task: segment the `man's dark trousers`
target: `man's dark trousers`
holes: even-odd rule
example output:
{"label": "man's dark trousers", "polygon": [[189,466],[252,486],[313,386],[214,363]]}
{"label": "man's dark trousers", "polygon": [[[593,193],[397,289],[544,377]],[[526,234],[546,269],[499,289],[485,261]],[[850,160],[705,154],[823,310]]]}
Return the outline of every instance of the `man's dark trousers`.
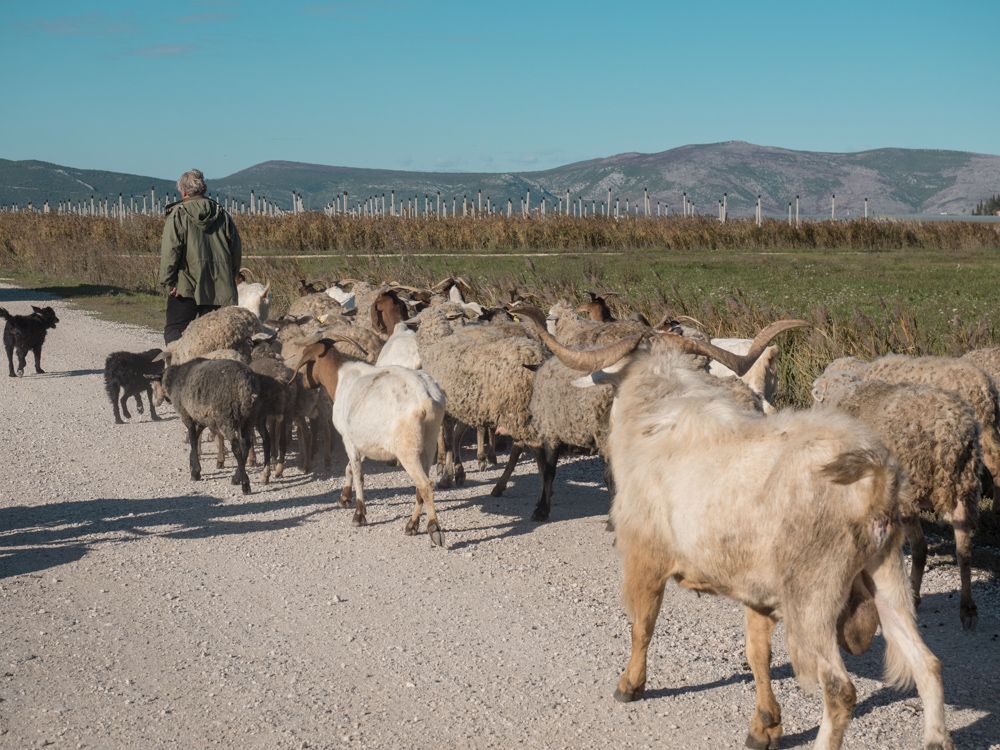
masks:
{"label": "man's dark trousers", "polygon": [[197,305],[193,298],[167,296],[166,324],[164,330],[165,345],[179,339],[186,328],[193,320],[211,311],[219,309],[220,305]]}

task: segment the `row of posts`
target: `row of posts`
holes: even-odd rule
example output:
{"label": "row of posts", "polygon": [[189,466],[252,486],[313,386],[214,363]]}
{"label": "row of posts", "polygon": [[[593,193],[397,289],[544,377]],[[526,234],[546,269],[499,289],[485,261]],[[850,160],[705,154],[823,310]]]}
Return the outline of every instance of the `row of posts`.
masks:
{"label": "row of posts", "polygon": [[[396,201],[395,191],[390,191],[387,206],[385,194],[350,202],[346,191],[321,209],[326,215],[367,216],[397,216],[410,218],[422,215],[440,218],[495,216],[548,216],[547,198],[543,195],[537,207],[532,208],[530,188],[515,209],[512,199],[508,198],[506,205],[493,203],[489,195],[484,203],[482,190],[478,191],[478,200],[472,203],[465,194],[459,204],[457,195],[452,198],[450,212],[448,202],[439,191],[435,197],[423,195],[422,209],[419,195]],[[30,201],[24,209],[18,204],[0,206],[0,212],[15,212],[20,211],[117,218],[133,215],[162,216],[169,205],[180,198],[169,194],[161,201],[156,196],[155,188],[151,188],[149,195],[130,195],[127,204],[120,192],[117,203],[108,198],[59,202],[52,207],[46,199],[42,207],[36,209]],[[559,197],[551,210],[555,214],[582,217],[597,215],[616,218],[640,215],[638,203],[633,207],[627,197],[622,208],[620,197],[615,199],[612,208],[612,190],[608,190],[607,202],[586,201],[582,195],[573,200],[568,188],[564,197]],[[257,198],[252,189],[248,203],[217,195],[208,194],[230,214],[276,216],[304,213],[306,209],[301,194],[292,191],[292,211],[283,210],[265,197]],[[684,192],[681,201],[681,217],[696,216],[694,204]],[[795,197],[793,222],[792,203],[788,204],[788,225],[799,226],[799,196]],[[718,221],[725,223],[728,217],[728,193],[718,203]],[[642,216],[653,216],[652,200],[645,188],[643,199]],[[762,196],[758,194],[754,216],[755,223],[759,226],[763,223]],[[670,215],[669,205],[657,200],[655,211],[657,217]],[[836,218],[835,195],[831,195],[831,220]],[[868,198],[864,198],[864,219],[868,218]]]}

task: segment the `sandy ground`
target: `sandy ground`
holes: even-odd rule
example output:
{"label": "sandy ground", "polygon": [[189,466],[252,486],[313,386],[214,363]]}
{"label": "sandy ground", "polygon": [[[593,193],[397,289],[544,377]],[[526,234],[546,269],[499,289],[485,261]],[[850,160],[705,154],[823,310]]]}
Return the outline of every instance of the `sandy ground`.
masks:
{"label": "sandy ground", "polygon": [[[56,300],[60,324],[48,337],[42,361],[49,374],[0,379],[0,598],[0,748],[57,747],[80,748],[273,748],[742,747],[754,700],[752,678],[743,661],[742,608],[725,599],[698,596],[669,584],[650,654],[646,699],[623,706],[611,697],[629,650],[629,628],[619,602],[621,568],[604,527],[608,504],[597,460],[578,457],[559,466],[551,523],[526,521],[539,491],[532,460],[523,460],[504,499],[488,496],[499,469],[470,472],[468,485],[436,494],[448,550],[402,533],[414,496],[404,473],[367,461],[368,527],[352,528],[351,513],[332,502],[341,485],[343,451],[336,451],[333,471],[305,477],[295,468],[267,487],[255,482],[247,497],[209,460],[203,461],[204,481],[190,482],[181,425],[169,409],[158,424],[145,415],[116,427],[102,381],[103,360],[112,350],[145,350],[162,341],[156,332],[99,321]],[[978,633],[962,633],[957,613],[958,575],[953,563],[943,561],[927,573],[920,623],[928,644],[942,660],[949,727],[959,748],[1000,748],[1000,585],[977,572],[973,590],[981,611]],[[859,694],[846,748],[920,748],[921,706],[915,692],[895,693],[879,683],[883,643],[879,636],[868,655],[846,658]],[[800,693],[778,627],[773,671],[777,696],[783,707],[786,748],[809,746],[816,736],[822,702]],[[21,314],[44,298],[36,292],[0,287],[0,305]]]}

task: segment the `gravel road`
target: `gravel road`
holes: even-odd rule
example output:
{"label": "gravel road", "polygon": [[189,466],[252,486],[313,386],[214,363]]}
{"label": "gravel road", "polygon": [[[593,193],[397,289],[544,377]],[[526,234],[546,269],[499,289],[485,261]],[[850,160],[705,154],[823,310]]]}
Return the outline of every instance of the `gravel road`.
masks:
{"label": "gravel road", "polygon": [[[366,461],[369,526],[357,530],[334,500],[342,482],[343,452],[337,451],[333,472],[304,477],[295,467],[282,478],[245,496],[207,459],[202,482],[190,482],[181,424],[168,408],[158,424],[145,415],[116,427],[102,381],[103,360],[112,350],[143,350],[161,343],[159,332],[103,322],[56,299],[60,325],[49,336],[41,359],[48,374],[0,379],[0,423],[4,437],[0,478],[0,748],[275,748],[742,747],[754,700],[752,676],[744,664],[741,607],[726,599],[698,595],[669,584],[651,651],[646,699],[623,706],[611,697],[629,650],[629,628],[619,602],[621,568],[604,527],[608,503],[597,460],[578,457],[559,466],[551,523],[529,522],[538,487],[533,461],[523,460],[505,498],[488,496],[499,469],[470,473],[467,486],[437,493],[448,550],[402,533],[414,497],[405,473]],[[959,628],[955,563],[942,558],[927,572],[920,622],[928,644],[942,660],[949,727],[959,748],[1000,748],[1000,584],[977,572],[973,587],[980,611],[979,632],[969,636]],[[920,705],[915,692],[897,693],[879,683],[883,645],[880,636],[868,655],[846,658],[859,693],[846,748],[916,748],[921,746]],[[785,748],[806,747],[815,739],[822,701],[801,693],[792,675],[780,626],[775,637],[775,692],[784,709]],[[47,298],[35,292],[0,285],[0,305],[20,314]]]}

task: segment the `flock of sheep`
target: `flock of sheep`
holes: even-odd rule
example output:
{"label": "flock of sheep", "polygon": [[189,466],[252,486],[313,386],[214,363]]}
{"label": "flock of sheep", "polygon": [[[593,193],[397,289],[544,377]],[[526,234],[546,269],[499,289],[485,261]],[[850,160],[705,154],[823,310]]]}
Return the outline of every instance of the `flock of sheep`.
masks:
{"label": "flock of sheep", "polygon": [[[405,534],[416,534],[426,505],[427,532],[435,546],[446,544],[429,473],[436,456],[443,469],[438,488],[465,481],[459,446],[468,427],[478,431],[478,463],[493,462],[496,434],[512,440],[509,463],[491,494],[500,496],[525,445],[535,455],[542,487],[532,520],[549,519],[557,462],[568,451],[594,452],[606,460],[605,480],[613,499],[609,521],[625,570],[623,598],[632,623],[632,655],[614,696],[626,702],[643,696],[647,651],[668,577],[687,589],[730,596],[747,606],[747,655],[758,689],[747,741],[752,748],[774,748],[782,732],[779,707],[770,688],[770,637],[777,619],[784,619],[791,662],[804,688],[820,683],[825,705],[816,748],[839,748],[856,696],[838,649],[866,651],[879,624],[886,640],[886,678],[897,686],[915,682],[923,702],[925,748],[953,748],[945,726],[940,664],[920,638],[914,616],[927,550],[919,520],[920,510],[931,511],[954,525],[961,581],[960,618],[965,629],[976,628],[977,612],[971,593],[970,544],[982,495],[981,472],[1000,477],[1000,423],[994,374],[1000,376],[1000,350],[973,351],[963,358],[887,356],[873,362],[836,359],[814,384],[812,410],[774,409],[779,334],[809,324],[797,320],[775,322],[752,340],[714,340],[674,321],[614,320],[601,296],[577,308],[560,301],[547,312],[519,303],[488,309],[468,300],[469,284],[451,277],[430,290],[346,280],[324,288],[301,282],[300,297],[280,319],[269,319],[269,288],[244,281],[238,285],[240,305],[202,316],[163,352],[111,355],[106,376],[117,419],[126,399],[147,390],[153,406],[170,401],[187,429],[192,479],[200,478],[199,443],[205,427],[217,434],[220,468],[227,440],[238,465],[232,481],[249,493],[256,432],[263,451],[262,483],[281,474],[294,424],[303,468],[308,472],[321,435],[329,466],[332,423],[342,438],[349,459],[340,504],[355,500],[354,525],[366,524],[362,458],[397,461],[414,481],[416,501]],[[912,548],[912,569],[907,577],[901,551],[904,536]]]}

